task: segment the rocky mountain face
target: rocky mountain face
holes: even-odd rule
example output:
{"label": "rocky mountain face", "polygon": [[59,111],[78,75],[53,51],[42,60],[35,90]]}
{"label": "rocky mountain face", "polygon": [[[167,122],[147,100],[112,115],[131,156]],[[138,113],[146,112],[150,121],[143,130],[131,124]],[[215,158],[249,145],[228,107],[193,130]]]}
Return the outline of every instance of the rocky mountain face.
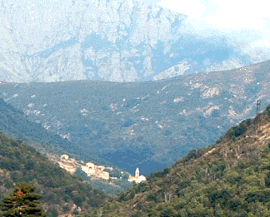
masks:
{"label": "rocky mountain face", "polygon": [[33,121],[41,123],[43,127],[65,138],[81,149],[77,150],[82,152],[82,156],[95,154],[132,173],[138,166],[144,175],[171,164],[191,150],[213,143],[230,127],[238,123],[243,119],[255,116],[257,99],[261,99],[261,109],[264,109],[270,100],[269,74],[270,60],[261,63],[232,70],[208,73],[191,74],[165,80],[146,82],[124,83],[97,81],[82,81],[47,83],[29,83],[23,84],[2,82],[0,86],[2,92],[0,96],[7,102],[20,109]]}
{"label": "rocky mountain face", "polygon": [[186,32],[184,23],[186,16],[181,14],[177,14],[158,6],[148,6],[138,0],[112,0],[108,1],[102,0],[50,0],[46,1],[34,0],[19,1],[15,0],[1,1],[0,6],[0,80],[12,82],[47,82],[91,79],[89,80],[126,81],[136,81],[155,80],[189,73],[222,69],[230,69],[246,65],[251,59],[229,40],[221,36],[202,37]]}

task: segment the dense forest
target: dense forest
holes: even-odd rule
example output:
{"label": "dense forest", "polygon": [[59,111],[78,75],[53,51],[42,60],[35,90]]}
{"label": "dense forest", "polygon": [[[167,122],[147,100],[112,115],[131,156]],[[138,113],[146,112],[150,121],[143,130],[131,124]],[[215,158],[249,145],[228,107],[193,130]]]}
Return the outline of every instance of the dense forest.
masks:
{"label": "dense forest", "polygon": [[1,188],[0,201],[11,192],[15,183],[26,182],[36,187],[36,192],[41,195],[41,205],[48,216],[69,215],[85,217],[90,216],[116,217],[123,216],[137,217],[152,216],[168,217],[191,216],[269,216],[270,210],[270,105],[264,112],[259,114],[253,119],[248,119],[231,128],[214,144],[201,149],[190,151],[186,156],[181,158],[171,167],[152,173],[145,182],[135,185],[131,188],[121,192],[116,196],[109,196],[93,187],[78,176],[69,174],[37,151],[20,140],[16,140],[8,137],[4,133],[0,133],[0,181]]}
{"label": "dense forest", "polygon": [[270,210],[270,106],[268,106],[265,112],[261,113],[254,119],[249,119],[242,122],[237,126],[232,128],[213,145],[197,150],[193,150],[186,156],[178,160],[175,165],[154,173],[149,177],[147,182],[143,182],[126,191],[121,192],[117,198],[111,199],[104,204],[103,208],[96,209],[94,213],[86,213],[81,216],[130,216],[134,217],[155,216],[169,217],[196,216],[251,216],[269,216]]}
{"label": "dense forest", "polygon": [[43,144],[43,146],[46,146],[46,151],[61,154],[65,150],[77,157],[80,156],[80,158],[87,160],[93,160],[99,163],[105,162],[98,157],[94,155],[89,156],[84,154],[81,147],[78,147],[76,144],[72,143],[66,139],[64,139],[58,135],[50,132],[43,128],[41,124],[30,121],[26,115],[20,110],[15,108],[11,105],[7,103],[2,99],[0,97],[0,131],[2,131],[13,137],[26,141],[33,141],[37,143]]}
{"label": "dense forest", "polygon": [[18,140],[12,139],[1,133],[0,134],[0,201],[10,192],[12,191],[14,183],[26,182],[36,187],[36,192],[42,195],[41,202],[42,206],[50,217],[56,217],[60,214],[78,214],[82,211],[88,210],[92,207],[101,206],[107,196],[102,192],[94,188],[88,183],[83,181],[79,176],[71,175],[57,165],[50,161],[44,156],[31,147]]}
{"label": "dense forest", "polygon": [[[30,121],[26,115],[22,112],[11,105],[6,103],[3,99],[0,98],[0,131],[4,132],[8,135],[14,138],[18,138],[45,155],[48,154],[60,155],[67,152],[72,157],[76,158],[77,160],[81,160],[94,162],[98,164],[110,166],[114,166],[113,171],[108,171],[111,176],[120,178],[117,180],[113,180],[112,186],[109,182],[102,180],[93,180],[89,177],[86,177],[85,173],[78,170],[77,175],[81,176],[84,180],[91,183],[95,188],[104,190],[106,193],[113,194],[119,193],[119,192],[132,186],[133,185],[126,180],[128,179],[120,179],[122,169],[116,167],[102,158],[92,153],[85,151],[83,146],[79,146],[78,144],[70,142],[69,140],[65,139],[58,135],[48,131],[43,128],[41,124]],[[125,171],[124,174],[128,174]]]}

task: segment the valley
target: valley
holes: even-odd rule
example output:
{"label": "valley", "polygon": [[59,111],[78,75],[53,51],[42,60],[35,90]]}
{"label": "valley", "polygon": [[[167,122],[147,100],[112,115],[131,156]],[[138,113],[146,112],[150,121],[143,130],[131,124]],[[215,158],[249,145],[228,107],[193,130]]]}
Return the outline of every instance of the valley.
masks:
{"label": "valley", "polygon": [[[83,153],[83,149],[56,134],[49,132],[40,125],[40,124],[32,122],[20,111],[9,105],[0,98],[0,131],[13,138],[18,138],[20,142],[24,141],[29,146],[33,147],[41,154],[47,157],[52,162],[58,165],[61,160],[61,155],[66,152],[71,153],[69,157],[74,160],[66,162],[62,165],[69,173],[79,175],[84,181],[92,183],[93,186],[110,194],[117,194],[122,190],[130,187],[133,185],[127,181],[130,174],[111,164],[111,163],[93,154],[89,155]],[[100,163],[103,169],[105,163],[107,165],[108,171],[111,178],[110,180],[103,180],[99,177],[87,176],[87,174],[78,168],[84,158],[85,161],[93,161],[96,163]]]}
{"label": "valley", "polygon": [[255,16],[255,3],[245,3],[244,9],[234,2],[227,5],[216,1],[198,1],[182,2],[174,9],[175,2],[167,0],[23,0],[0,1],[0,216],[97,217],[222,217],[227,216],[244,217],[270,216],[270,72],[269,13],[260,9]]}
{"label": "valley", "polygon": [[173,164],[180,157],[186,155],[190,150],[199,148],[213,143],[230,127],[247,118],[255,117],[256,111],[256,103],[259,98],[262,103],[261,108],[264,109],[269,102],[269,69],[270,61],[227,71],[192,74],[158,81],[121,83],[97,81],[77,81],[46,83],[2,83],[0,96],[8,103],[21,110],[31,121],[39,123],[47,130],[57,134],[65,140],[74,144],[78,147],[76,154],[82,154],[81,157],[95,155],[131,173],[133,173],[138,166],[144,175]]}
{"label": "valley", "polygon": [[[269,126],[270,116],[270,105],[266,110],[258,115],[253,119],[246,119],[238,125],[230,129],[214,144],[188,153],[185,157],[181,158],[172,166],[160,171],[154,173],[148,178],[147,182],[141,183],[128,190],[121,192],[118,197],[108,201],[102,208],[91,213],[91,216],[109,216],[168,216],[172,217],[185,216],[268,216],[269,212],[270,176],[269,170],[270,160],[270,130]],[[91,212],[82,215],[87,217]]]}

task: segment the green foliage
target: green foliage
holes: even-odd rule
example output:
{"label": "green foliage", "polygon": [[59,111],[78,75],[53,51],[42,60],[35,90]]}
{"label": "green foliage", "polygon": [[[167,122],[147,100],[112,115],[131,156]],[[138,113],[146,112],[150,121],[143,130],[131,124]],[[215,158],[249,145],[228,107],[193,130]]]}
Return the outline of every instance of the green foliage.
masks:
{"label": "green foliage", "polygon": [[153,173],[151,173],[150,177],[154,177],[152,178],[157,177],[161,177],[169,173],[170,169],[169,171],[169,168],[165,168],[164,170],[160,170]]}
{"label": "green foliage", "polygon": [[[57,165],[54,164],[34,149],[19,141],[9,138],[0,132],[0,184],[4,190],[4,192],[9,192],[12,187],[12,183],[26,182],[30,184],[34,184],[37,188],[38,192],[42,193],[41,205],[47,207],[55,207],[58,213],[67,212],[67,207],[65,207],[65,211],[62,210],[65,203],[68,202],[68,210],[72,209],[73,202],[83,210],[102,205],[106,195],[102,192],[97,190],[77,176],[71,175]],[[55,212],[52,208],[47,211],[48,216],[52,216]]]}
{"label": "green foliage", "polygon": [[35,187],[26,183],[18,183],[15,187],[13,192],[9,196],[5,197],[0,205],[1,210],[3,211],[2,216],[5,217],[9,217],[14,216],[19,217],[23,217],[46,216],[42,210],[42,209],[39,204],[39,199],[40,201],[41,196],[38,194],[33,193],[35,189]]}
{"label": "green foliage", "polygon": [[82,197],[78,196],[76,196],[76,198],[75,196],[73,200],[76,205],[80,207],[82,205],[83,199]]}
{"label": "green foliage", "polygon": [[[99,179],[101,180],[90,180],[91,185],[96,188],[106,193],[107,194],[113,195],[117,195],[119,193],[124,190],[129,189],[133,186],[133,183],[129,182],[128,181],[123,179],[111,180],[105,180]],[[87,177],[88,179],[89,182],[89,177]]]}
{"label": "green foliage", "polygon": [[230,128],[226,134],[224,135],[227,136],[232,139],[232,138],[236,138],[242,135],[247,131],[248,127],[252,124],[252,120],[250,119],[248,119],[242,122],[237,126]]}
{"label": "green foliage", "polygon": [[241,124],[235,127],[231,128],[230,132],[228,134],[230,138],[234,137],[238,137],[245,133],[247,128],[246,127],[244,124]]}
{"label": "green foliage", "polygon": [[[73,136],[71,138],[75,145],[56,135],[51,135],[45,130],[41,131],[41,125],[25,123],[20,116],[20,122],[15,117],[18,112],[1,111],[4,115],[3,123],[0,123],[0,128],[18,137],[21,132],[23,140],[27,138],[35,141],[45,143],[52,147],[57,144],[70,153],[76,154],[86,161],[97,162],[107,158],[108,165],[115,165],[133,173],[134,166],[144,167],[143,173],[147,174],[173,164],[179,157],[184,156],[192,149],[196,149],[212,143],[231,126],[231,119],[227,114],[233,98],[234,108],[238,114],[242,114],[246,108],[246,99],[242,98],[236,101],[229,90],[235,81],[226,82],[219,96],[204,99],[199,88],[190,89],[191,85],[186,85],[186,78],[180,76],[175,83],[166,79],[162,81],[130,84],[103,82],[97,84],[90,81],[84,82],[79,81],[47,84],[34,83],[30,85],[20,84],[16,86],[2,84],[1,89],[4,93],[3,98],[11,98],[8,102],[19,109],[31,111],[27,117],[32,121],[40,121],[43,125],[50,119],[50,131],[59,133],[68,132]],[[226,73],[206,81],[208,87],[214,87],[218,83],[225,81],[228,74]],[[209,104],[222,105],[212,111],[211,116],[203,116],[203,110],[196,112],[198,108],[206,108]],[[174,103],[175,97],[183,98],[185,102]],[[257,93],[246,97],[254,102]],[[78,111],[83,110],[92,111],[82,114]],[[180,115],[184,108],[188,115]],[[44,115],[35,115],[35,109]],[[57,126],[55,120],[61,121],[61,125]],[[27,107],[31,103],[35,104],[33,108]],[[9,106],[3,101],[3,107]],[[86,154],[91,153],[91,160]],[[19,97],[11,97],[17,93]],[[35,94],[35,98],[30,97]],[[135,134],[131,133],[134,129]],[[131,153],[128,157],[127,152]],[[249,84],[240,84],[245,86]],[[236,132],[236,136],[240,133]]]}
{"label": "green foliage", "polygon": [[[133,213],[127,216],[196,216],[215,216],[219,217],[228,216],[236,216],[240,217],[249,216],[269,216],[270,210],[270,147],[268,139],[269,135],[266,127],[258,139],[258,133],[254,131],[254,120],[245,120],[238,126],[231,129],[219,141],[219,143],[197,151],[192,149],[186,157],[181,159],[172,167],[151,174],[147,181],[136,185],[131,189],[120,193],[118,199],[121,208],[127,213]],[[268,126],[269,118],[266,111],[261,117],[261,122]],[[109,208],[104,211],[106,217],[116,213],[115,210]],[[130,197],[132,191],[135,192],[135,196]]]}
{"label": "green foliage", "polygon": [[184,161],[188,161],[192,159],[193,158],[197,158],[197,151],[195,150],[191,150],[184,159],[186,160]]}
{"label": "green foliage", "polygon": [[269,104],[266,108],[266,113],[268,116],[269,118],[270,116],[270,106]]}
{"label": "green foliage", "polygon": [[51,217],[58,217],[58,212],[56,207],[52,206],[50,207],[49,207],[48,211],[47,211],[50,216]]}
{"label": "green foliage", "polygon": [[134,188],[136,193],[142,193],[151,189],[151,187],[149,183],[147,182],[142,182],[136,185],[135,186]]}
{"label": "green foliage", "polygon": [[263,189],[265,190],[254,191],[256,192],[251,192],[246,195],[246,200],[248,203],[255,202],[261,202],[265,203],[270,201],[270,189]]}
{"label": "green foliage", "polygon": [[121,192],[119,195],[118,200],[119,202],[123,201],[127,201],[134,198],[135,196],[135,190],[133,189],[127,192]]}

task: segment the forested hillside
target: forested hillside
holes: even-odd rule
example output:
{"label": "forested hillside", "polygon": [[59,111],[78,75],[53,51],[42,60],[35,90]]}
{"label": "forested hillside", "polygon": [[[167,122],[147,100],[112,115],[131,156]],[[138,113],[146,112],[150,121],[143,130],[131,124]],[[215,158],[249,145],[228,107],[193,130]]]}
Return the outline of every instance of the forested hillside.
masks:
{"label": "forested hillside", "polygon": [[213,143],[231,127],[248,118],[254,117],[256,113],[256,100],[261,98],[261,108],[265,109],[270,102],[270,60],[260,63],[228,71],[192,74],[153,82],[132,82],[128,83],[97,81],[77,81],[46,83],[33,83],[15,84],[2,82],[0,97],[16,108],[22,110],[29,120],[40,123],[47,130],[69,140],[66,148],[69,152],[73,152],[85,158],[96,155],[131,173],[138,167],[142,173],[148,175],[152,172],[172,165],[176,160],[185,155],[191,150],[201,148]]}
{"label": "forested hillside", "polygon": [[64,139],[58,135],[53,133],[49,132],[43,128],[41,124],[30,121],[25,114],[21,111],[15,108],[11,105],[6,103],[3,99],[0,98],[0,131],[2,131],[13,137],[18,138],[22,140],[29,141],[33,141],[37,143],[40,143],[46,146],[46,151],[54,152],[60,154],[66,151],[74,154],[78,153],[83,158],[87,160],[95,160],[95,162],[104,162],[99,158],[97,157],[92,154],[92,155],[83,154],[82,147],[76,146],[76,143],[72,143],[66,139]]}
{"label": "forested hillside", "polygon": [[[130,216],[134,217],[155,216],[169,217],[184,216],[250,216],[254,217],[261,216],[269,216],[270,210],[270,107],[269,105],[264,113],[258,115],[255,119],[249,119],[244,121],[237,126],[232,128],[213,145],[197,150],[192,151],[186,156],[178,160],[175,165],[164,170],[153,173],[147,182],[141,183],[129,190],[123,192],[115,199],[104,205],[102,212],[102,216]],[[100,209],[90,216],[100,216]]]}
{"label": "forested hillside", "polygon": [[[99,157],[93,153],[87,152],[82,146],[78,146],[77,143],[73,143],[65,139],[60,136],[48,131],[43,128],[41,124],[29,121],[28,117],[19,110],[14,108],[12,105],[8,104],[1,99],[0,100],[0,131],[4,132],[12,137],[18,138],[34,148],[45,155],[49,155],[49,159],[51,159],[51,156],[58,157],[64,153],[68,153],[70,156],[74,157],[79,161],[83,159],[87,162],[88,161],[95,162],[96,164],[100,164],[109,166],[113,166],[113,165],[105,159]],[[113,180],[113,184],[109,181],[99,180],[91,180],[91,177],[86,177],[86,174],[83,172],[77,171],[77,174],[81,176],[84,180],[90,182],[94,186],[99,189],[111,194],[115,194],[132,186],[127,180],[120,179],[122,169],[115,167],[113,167],[113,171],[109,171],[112,176],[116,176],[119,178],[117,180]]]}
{"label": "forested hillside", "polygon": [[77,176],[72,176],[58,166],[49,161],[46,157],[42,155],[33,148],[28,146],[21,141],[12,139],[0,132],[0,202],[3,197],[12,191],[14,183],[26,182],[37,187],[37,191],[36,192],[41,194],[42,198],[41,200],[42,206],[45,209],[49,216],[56,217],[62,214],[78,214],[82,211],[90,210],[93,207],[101,206],[106,196],[103,192],[97,190]]}

